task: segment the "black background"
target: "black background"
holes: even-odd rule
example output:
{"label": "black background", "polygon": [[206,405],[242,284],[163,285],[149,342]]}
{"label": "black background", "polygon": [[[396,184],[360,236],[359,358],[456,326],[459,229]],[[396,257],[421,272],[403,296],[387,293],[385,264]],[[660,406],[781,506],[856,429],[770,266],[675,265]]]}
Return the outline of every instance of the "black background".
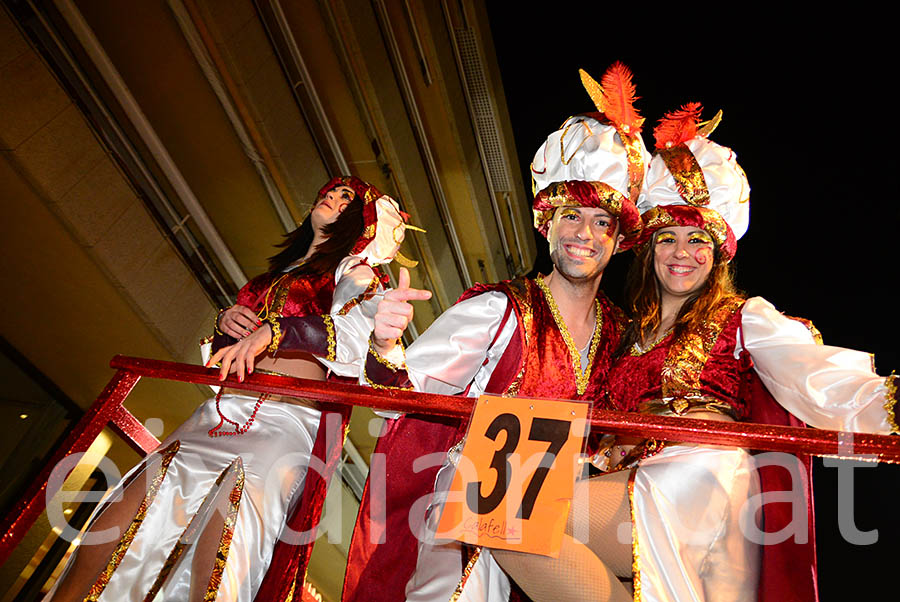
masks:
{"label": "black background", "polygon": [[[721,108],[725,117],[711,139],[735,150],[752,186],[750,231],[740,240],[735,262],[738,287],[750,295],[765,297],[784,313],[811,319],[824,335],[825,343],[873,352],[880,375],[898,369],[896,299],[898,231],[898,167],[893,150],[897,141],[894,37],[900,35],[888,28],[893,19],[856,4],[855,13],[748,14],[740,5],[719,5],[711,15],[691,14],[689,19],[678,13],[698,6],[671,4],[659,9],[633,10],[618,15],[604,3],[552,3],[541,9],[526,8],[526,3],[488,2],[488,11],[525,186],[530,186],[529,164],[540,145],[570,115],[595,110],[579,79],[577,68],[585,68],[597,81],[610,64],[619,59],[632,68],[644,124],[644,141],[652,147],[652,128],[663,113],[690,101],[703,102],[705,119]],[[860,594],[897,594],[892,571],[900,527],[896,518],[900,496],[900,467],[882,465],[854,470],[854,521],[859,531],[878,530],[877,544],[854,546],[840,536],[837,518],[837,470],[817,464],[814,478],[821,600],[836,600],[847,587]],[[618,302],[630,254],[614,257],[604,276],[603,290]],[[538,238],[538,268],[549,265],[544,238]]]}

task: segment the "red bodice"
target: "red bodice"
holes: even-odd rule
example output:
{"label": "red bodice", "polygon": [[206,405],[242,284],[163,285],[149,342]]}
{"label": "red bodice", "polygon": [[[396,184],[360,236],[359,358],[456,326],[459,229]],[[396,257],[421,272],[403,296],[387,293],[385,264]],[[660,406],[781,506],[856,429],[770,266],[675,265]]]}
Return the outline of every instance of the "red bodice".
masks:
{"label": "red bodice", "polygon": [[[637,355],[628,354],[616,361],[610,371],[608,383],[610,409],[636,411],[645,403],[662,399],[678,414],[678,400],[701,397],[710,398],[731,408],[738,420],[767,424],[802,426],[800,422],[776,402],[752,368],[752,360],[744,350],[738,358],[734,356],[744,300],[734,296],[725,300],[709,314],[700,331],[677,337],[669,335],[645,353]],[[811,465],[808,456],[802,456],[806,507],[809,520],[806,540],[802,544],[792,537],[783,541],[779,539],[763,545],[759,601],[791,599],[816,602],[817,598],[816,583],[815,536],[811,489]],[[779,492],[792,490],[796,485],[791,474],[776,466],[763,466],[758,469],[762,492]],[[763,507],[765,529],[767,533],[781,533],[794,519],[792,505],[767,503]]]}
{"label": "red bodice", "polygon": [[[296,274],[296,271],[278,275],[262,274],[249,282],[238,292],[237,303],[249,307],[263,319],[266,315],[288,318],[330,314],[335,287],[335,278],[332,272],[324,274]],[[326,404],[311,453],[312,458],[322,469],[309,472],[293,510],[286,517],[286,529],[301,533],[309,532],[314,529],[324,503],[328,482],[339,461],[343,434],[349,423],[350,407]],[[254,600],[290,600],[293,592],[302,586],[312,548],[312,543],[298,543],[280,539],[273,550],[271,562]],[[328,434],[336,432],[324,426],[329,420],[329,416],[337,416],[342,426],[336,431],[339,436],[335,439]],[[322,357],[322,352],[313,351],[317,341],[307,340],[306,350]]]}
{"label": "red bodice", "polygon": [[296,274],[290,272],[273,276],[269,274],[260,275],[248,282],[238,293],[237,304],[247,306],[263,318],[266,314],[266,307],[270,313],[280,317],[295,317],[326,314],[330,313],[335,286],[335,279],[333,273],[321,274]]}
{"label": "red bodice", "polygon": [[[639,411],[643,403],[662,399],[667,400],[704,397],[713,398],[731,407],[740,421],[748,418],[747,400],[741,397],[741,387],[751,363],[746,355],[734,358],[737,334],[741,321],[740,309],[744,300],[736,297],[726,300],[710,314],[700,333],[689,333],[676,338],[671,333],[642,355],[633,350],[615,362],[609,374],[608,384],[610,409],[625,411]],[[677,410],[679,406],[669,402]]]}

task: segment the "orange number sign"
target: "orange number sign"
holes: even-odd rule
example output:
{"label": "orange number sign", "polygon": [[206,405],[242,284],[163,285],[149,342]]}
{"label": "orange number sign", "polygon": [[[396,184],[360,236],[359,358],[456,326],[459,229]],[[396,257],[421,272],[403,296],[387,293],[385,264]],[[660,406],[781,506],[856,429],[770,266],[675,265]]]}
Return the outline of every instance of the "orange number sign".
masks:
{"label": "orange number sign", "polygon": [[473,544],[558,557],[573,491],[577,459],[583,447],[589,403],[553,400],[506,398],[485,395],[479,398],[473,413],[464,446],[438,526],[438,538],[454,539]]}

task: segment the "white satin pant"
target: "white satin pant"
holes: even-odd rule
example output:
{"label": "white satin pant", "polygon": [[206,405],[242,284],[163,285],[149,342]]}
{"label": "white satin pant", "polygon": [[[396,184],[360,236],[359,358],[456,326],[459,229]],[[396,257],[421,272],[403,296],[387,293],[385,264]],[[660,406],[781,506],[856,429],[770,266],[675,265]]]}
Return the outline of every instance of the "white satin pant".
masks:
{"label": "white satin pant", "polygon": [[[213,398],[204,403],[144,461],[127,474],[116,490],[133,475],[145,470],[150,479],[136,478],[130,486],[146,487],[160,463],[160,454],[177,441],[179,445],[139,528],[120,563],[115,569],[98,600],[105,601],[141,601],[153,587],[177,543],[185,541],[186,528],[194,517],[204,521],[204,499],[225,495],[237,500],[236,519],[218,589],[217,601],[251,601],[262,582],[276,542],[281,535],[287,514],[301,493],[320,418],[320,411],[271,399],[261,405],[249,430],[241,435],[210,437],[207,432],[220,422]],[[188,544],[172,567],[154,600],[188,600],[194,549]],[[258,398],[226,393],[219,400],[224,415],[241,425],[249,418]],[[210,576],[203,575],[199,581],[206,587]],[[234,488],[242,475],[242,492]],[[224,472],[225,477],[219,486],[216,482]],[[201,566],[213,566],[211,561]]]}

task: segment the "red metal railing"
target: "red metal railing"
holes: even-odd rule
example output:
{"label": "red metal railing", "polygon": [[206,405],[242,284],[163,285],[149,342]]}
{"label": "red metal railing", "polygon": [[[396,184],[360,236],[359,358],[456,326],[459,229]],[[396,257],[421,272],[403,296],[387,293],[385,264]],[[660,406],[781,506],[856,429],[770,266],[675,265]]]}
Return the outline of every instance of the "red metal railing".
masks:
{"label": "red metal railing", "polygon": [[[48,477],[57,463],[70,454],[86,451],[107,424],[140,454],[146,455],[160,443],[122,404],[142,376],[192,383],[219,386],[218,371],[201,366],[115,355],[110,364],[117,372],[86,414],[72,430],[48,464],[0,524],[0,564],[1,566],[46,506]],[[593,409],[591,415],[591,426],[603,432],[675,441],[735,446],[758,450],[842,456],[850,453],[847,434],[835,431],[654,416]],[[230,377],[225,383],[232,388],[305,398],[317,401],[362,406],[391,411],[461,417],[470,416],[475,399],[465,397],[428,394],[398,390],[377,390],[365,387],[256,373],[240,383]],[[871,455],[882,461],[900,464],[900,437],[864,434],[852,434],[852,454]]]}

